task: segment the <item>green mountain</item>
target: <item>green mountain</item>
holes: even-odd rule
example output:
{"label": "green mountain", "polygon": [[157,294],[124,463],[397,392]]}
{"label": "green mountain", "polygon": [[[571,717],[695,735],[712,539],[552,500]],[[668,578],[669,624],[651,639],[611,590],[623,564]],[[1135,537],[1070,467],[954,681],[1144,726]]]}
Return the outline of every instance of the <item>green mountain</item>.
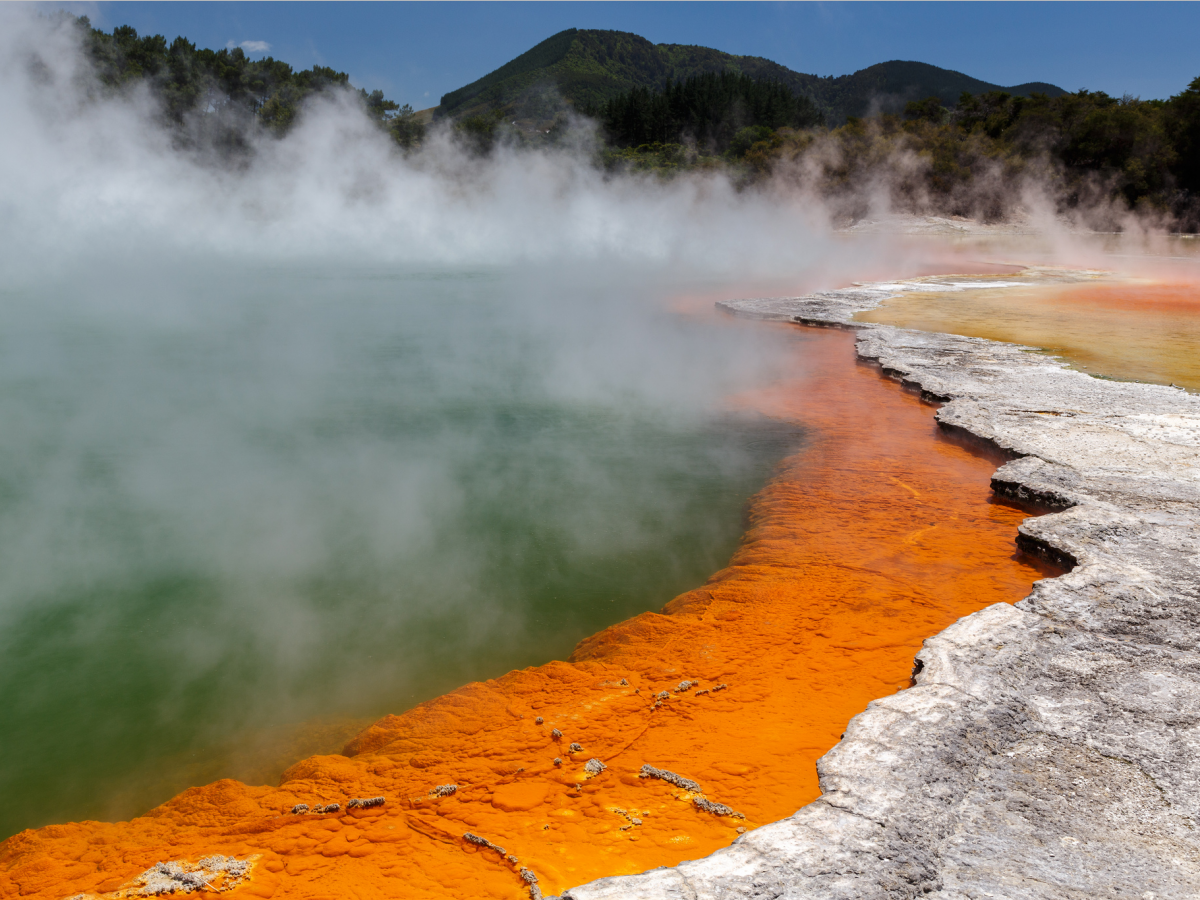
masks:
{"label": "green mountain", "polygon": [[706,47],[653,43],[637,35],[619,31],[569,29],[551,37],[481,79],[443,96],[436,115],[460,118],[497,111],[525,118],[541,119],[551,117],[560,108],[563,99],[580,109],[592,108],[635,87],[662,89],[669,80],[680,80],[702,73],[737,72],[758,80],[775,80],[814,100],[832,126],[844,122],[848,116],[863,116],[875,111],[900,111],[908,101],[937,95],[946,105],[954,105],[963,91],[975,94],[999,89],[1021,97],[1037,91],[1056,97],[1066,92],[1053,85],[1038,82],[1008,87],[987,83],[961,73],[918,62],[890,61],[837,78],[804,74],[760,57],[733,55]]}
{"label": "green mountain", "polygon": [[[1066,91],[1054,85],[1041,82],[1031,82],[1013,86],[1001,86],[982,81],[958,72],[915,61],[890,61],[877,64],[849,75],[820,79],[814,99],[833,113],[834,125],[849,116],[862,116],[874,111],[901,112],[908,101],[937,96],[947,108],[955,105],[964,91],[974,95],[994,91],[1002,91],[1015,96],[1028,96],[1034,93],[1042,93],[1052,97],[1062,96]],[[810,79],[816,76],[799,76]]]}

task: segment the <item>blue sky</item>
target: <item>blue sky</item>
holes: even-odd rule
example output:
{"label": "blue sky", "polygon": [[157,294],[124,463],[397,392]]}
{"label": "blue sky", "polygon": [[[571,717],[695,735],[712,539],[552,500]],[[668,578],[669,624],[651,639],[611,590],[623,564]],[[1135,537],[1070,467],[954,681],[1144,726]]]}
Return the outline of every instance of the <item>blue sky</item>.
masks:
{"label": "blue sky", "polygon": [[698,44],[733,53],[762,56],[802,72],[838,76],[890,59],[917,60],[956,70],[1001,85],[1043,80],[1071,90],[1082,88],[1152,98],[1176,94],[1200,73],[1200,3],[1046,2],[823,3],[561,2],[273,2],[52,2],[36,5],[89,15],[98,28],[130,23],[141,33],[181,34],[202,46],[219,47],[241,42],[264,42],[272,55],[302,69],[318,63],[349,72],[355,86],[383,89],[390,98],[421,108],[436,105],[441,95],[481,77],[552,34],[569,27],[614,29],[635,32],[655,42]]}

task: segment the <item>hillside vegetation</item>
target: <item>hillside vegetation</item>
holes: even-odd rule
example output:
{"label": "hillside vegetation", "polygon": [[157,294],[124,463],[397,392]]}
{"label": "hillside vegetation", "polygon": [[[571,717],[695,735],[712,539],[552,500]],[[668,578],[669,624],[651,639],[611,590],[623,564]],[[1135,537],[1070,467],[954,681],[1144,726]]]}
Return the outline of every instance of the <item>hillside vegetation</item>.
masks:
{"label": "hillside vegetation", "polygon": [[[935,97],[909,103],[903,116],[885,115],[870,119],[854,119],[834,130],[777,129],[763,134],[741,154],[739,163],[758,177],[798,183],[826,198],[848,220],[865,214],[868,203],[884,201],[890,208],[918,213],[957,214],[995,220],[1008,217],[1024,200],[1021,193],[1031,186],[1058,205],[1059,212],[1076,212],[1081,225],[1102,230],[1120,229],[1127,210],[1168,228],[1194,230],[1200,225],[1200,81],[1198,77],[1181,93],[1165,101],[1118,97],[1084,90],[1055,97],[1038,94],[1025,98],[998,91],[964,95],[948,109]],[[651,159],[662,152],[646,147],[642,154]]]}
{"label": "hillside vegetation", "polygon": [[270,57],[251,61],[241,48],[215,50],[200,48],[183,37],[176,37],[169,45],[163,35],[140,36],[132,26],[117,26],[111,34],[91,27],[88,17],[64,18],[64,25],[77,28],[100,85],[114,92],[141,83],[150,88],[163,116],[181,142],[194,146],[217,149],[226,153],[245,152],[249,126],[255,125],[279,136],[290,130],[302,105],[313,96],[335,90],[354,92],[364,111],[392,133],[400,144],[411,147],[423,137],[423,129],[410,106],[401,106],[385,98],[382,91],[353,90],[347,74],[321,65],[297,72],[287,63]]}
{"label": "hillside vegetation", "polygon": [[610,142],[620,146],[636,146],[654,142],[680,142],[686,139],[726,151],[744,128],[778,129],[783,127],[804,128],[822,124],[822,116],[811,100],[774,81],[756,81],[745,75],[723,72],[700,74],[678,82],[669,82],[661,92],[639,87],[609,100],[600,109],[586,111],[600,119]]}
{"label": "hillside vegetation", "polygon": [[761,58],[735,56],[707,48],[650,42],[625,32],[572,30],[555,35],[484,78],[443,97],[438,115],[451,118],[484,149],[498,140],[535,145],[556,139],[566,106],[597,120],[604,145],[599,160],[610,170],[652,171],[665,176],[697,169],[723,168],[744,184],[770,182],[795,185],[822,198],[841,221],[852,221],[881,206],[898,211],[1001,219],[1012,215],[1031,187],[1090,228],[1116,229],[1130,209],[1169,228],[1200,228],[1200,79],[1168,101],[1121,98],[1084,90],[1073,93],[1039,82],[1004,88],[924,63],[892,61],[837,78],[805,75]]}
{"label": "hillside vegetation", "polygon": [[[640,171],[667,177],[700,169],[725,171],[739,186],[795,187],[822,200],[839,221],[851,222],[876,209],[999,220],[1013,215],[1030,188],[1087,227],[1119,229],[1130,210],[1166,228],[1194,230],[1200,227],[1200,77],[1170,100],[1143,100],[1084,90],[1067,93],[1050,85],[1026,84],[1008,90],[921,63],[887,62],[838,79],[803,75],[764,59],[681,45],[655,44],[623,32],[568,30],[552,37],[479,81],[444,96],[436,127],[449,132],[469,152],[554,146],[582,120],[592,119],[594,164],[613,172]],[[75,30],[96,75],[90,90],[108,93],[147,92],[161,122],[181,149],[208,151],[226,163],[253,152],[254,139],[288,134],[313,99],[330,96],[355,105],[406,152],[421,148],[425,132],[421,113],[351,85],[346,73],[318,66],[302,71],[274,58],[251,60],[239,49],[204,50],[182,37],[142,36],[126,25],[105,34],[83,19],[60,13],[59,25]]]}
{"label": "hillside vegetation", "polygon": [[481,79],[443,96],[437,114],[459,118],[497,113],[503,116],[537,120],[551,117],[565,102],[577,109],[592,109],[635,89],[664,90],[669,82],[680,82],[702,74],[730,73],[781,84],[797,95],[809,98],[827,122],[835,126],[854,116],[863,116],[873,111],[898,112],[910,101],[933,95],[950,105],[964,92],[1004,91],[1019,97],[1038,92],[1055,97],[1065,92],[1054,85],[1039,83],[1003,87],[920,62],[884,62],[846,76],[824,77],[800,73],[761,57],[733,55],[709,48],[689,45],[655,44],[637,35],[618,31],[569,29],[551,37]]}

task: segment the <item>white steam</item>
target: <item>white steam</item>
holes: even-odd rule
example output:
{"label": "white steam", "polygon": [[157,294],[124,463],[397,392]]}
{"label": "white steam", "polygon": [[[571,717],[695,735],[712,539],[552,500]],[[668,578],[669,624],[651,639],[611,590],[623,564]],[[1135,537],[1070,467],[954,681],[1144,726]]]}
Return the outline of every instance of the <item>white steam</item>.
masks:
{"label": "white steam", "polygon": [[[660,178],[606,175],[592,163],[593,138],[582,124],[556,149],[471,155],[443,128],[416,153],[403,154],[346,93],[316,100],[284,139],[250,132],[251,152],[232,164],[179,145],[146,90],[113,96],[94,81],[70,26],[0,7],[0,522],[0,715],[10,737],[0,744],[0,835],[55,819],[134,814],[220,768],[189,774],[195,749],[264,724],[343,712],[366,715],[398,710],[454,683],[564,654],[582,634],[664,602],[726,563],[741,501],[765,478],[741,437],[719,416],[729,395],[771,382],[797,355],[794,334],[715,319],[711,300],[748,291],[794,292],[907,274],[906,247],[881,236],[833,237],[827,210],[804,185],[741,192],[723,175]],[[863,184],[871,209],[887,211],[888,184]],[[642,595],[625,589],[623,571],[650,583]]]}
{"label": "white steam", "polygon": [[[54,819],[137,812],[189,783],[167,758],[260,724],[344,711],[365,714],[397,709],[462,680],[563,654],[581,634],[670,598],[630,594],[612,575],[623,566],[662,592],[687,588],[726,562],[730,529],[756,471],[739,440],[709,439],[726,396],[772,379],[794,351],[781,333],[672,312],[680,294],[700,297],[690,309],[710,310],[714,294],[821,273],[835,283],[864,248],[838,248],[809,209],[787,197],[738,192],[725,178],[609,178],[592,166],[586,128],[557,150],[469,155],[442,131],[417,153],[404,155],[345,95],[314,102],[284,139],[251,134],[252,152],[234,165],[179,146],[146,91],[114,96],[95,82],[68,26],[0,8],[0,448],[0,716],[20,738],[0,746],[0,832]],[[104,791],[159,771],[163,782],[117,804]],[[712,501],[731,482],[742,494]]]}
{"label": "white steam", "polygon": [[537,153],[499,152],[484,162],[466,155],[443,133],[434,135],[422,152],[405,158],[345,95],[311,104],[292,133],[282,140],[259,136],[249,165],[236,171],[198,164],[192,156],[172,150],[170,136],[156,124],[149,96],[101,97],[76,49],[71,29],[6,9],[0,41],[0,113],[7,125],[0,136],[0,159],[5,167],[3,237],[10,266],[55,245],[71,258],[213,251],[247,259],[368,259],[372,261],[465,264],[568,262],[616,258],[629,262],[682,264],[709,272],[786,275],[819,253],[813,237],[820,220],[797,206],[737,193],[725,179],[609,179],[588,163],[577,142],[568,149]]}

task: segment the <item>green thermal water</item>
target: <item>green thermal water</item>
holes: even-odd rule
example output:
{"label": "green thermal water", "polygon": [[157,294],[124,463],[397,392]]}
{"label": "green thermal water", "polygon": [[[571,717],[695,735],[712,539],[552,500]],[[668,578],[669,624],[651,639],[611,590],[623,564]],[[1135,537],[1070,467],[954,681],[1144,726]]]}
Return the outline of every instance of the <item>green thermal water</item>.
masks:
{"label": "green thermal water", "polygon": [[801,436],[793,429],[723,408],[728,393],[765,382],[786,352],[786,337],[720,320],[682,318],[658,311],[671,284],[599,283],[599,272],[212,271],[196,265],[0,295],[0,836],[47,822],[136,815],[189,785],[227,776],[266,780],[303,753],[332,750],[359,722],[407,707],[467,682],[568,655],[581,636],[663,603],[724,565],[740,536],[744,504]]}

